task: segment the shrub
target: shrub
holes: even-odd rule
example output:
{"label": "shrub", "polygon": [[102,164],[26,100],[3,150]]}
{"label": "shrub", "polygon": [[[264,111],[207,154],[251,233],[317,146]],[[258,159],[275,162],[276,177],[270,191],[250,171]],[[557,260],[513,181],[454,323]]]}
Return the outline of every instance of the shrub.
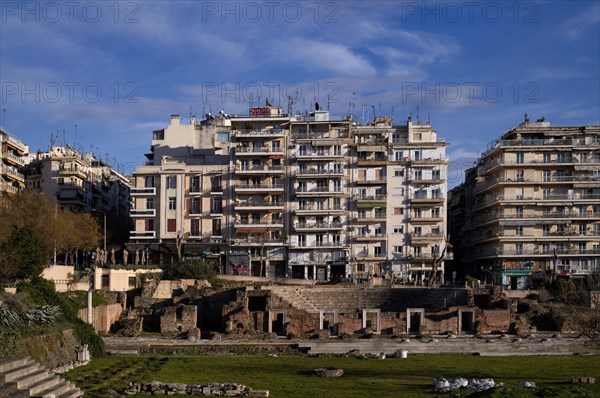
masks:
{"label": "shrub", "polygon": [[186,279],[195,279],[212,280],[216,275],[216,271],[203,261],[193,260],[194,261],[178,262],[171,265],[164,266],[163,271],[163,279],[167,280]]}

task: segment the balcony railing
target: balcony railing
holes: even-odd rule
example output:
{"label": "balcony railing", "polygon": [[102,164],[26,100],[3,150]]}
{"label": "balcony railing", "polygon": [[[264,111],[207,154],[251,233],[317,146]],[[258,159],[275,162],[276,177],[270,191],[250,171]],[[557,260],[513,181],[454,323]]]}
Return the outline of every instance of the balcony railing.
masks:
{"label": "balcony railing", "polygon": [[135,196],[156,195],[156,187],[132,187],[130,191],[131,195]]}
{"label": "balcony railing", "polygon": [[236,203],[236,207],[282,207],[284,206],[283,202],[279,201],[247,201],[243,202]]}
{"label": "balcony railing", "polygon": [[322,223],[296,223],[295,225],[295,229],[338,229],[343,228],[343,224],[339,222],[333,222],[329,223],[325,222],[320,222]]}
{"label": "balcony railing", "polygon": [[300,169],[297,171],[297,175],[311,175],[309,176],[318,175],[343,175],[344,173],[344,169],[325,169],[311,168],[309,169]]}
{"label": "balcony railing", "polygon": [[248,173],[269,172],[283,172],[284,168],[283,165],[277,166],[273,166],[261,165],[253,166],[250,165],[246,166],[237,166],[236,168],[236,172],[239,173]]}
{"label": "balcony railing", "polygon": [[273,184],[265,183],[263,184],[239,184],[235,185],[235,189],[238,190],[243,190],[262,189],[282,189],[284,188],[284,184]]}
{"label": "balcony railing", "polygon": [[340,189],[342,188],[337,189],[337,190],[332,187],[314,187],[310,188],[306,187],[303,188],[299,187],[300,188],[296,188],[296,193],[342,193],[344,192]]}
{"label": "balcony railing", "polygon": [[271,147],[266,146],[263,146],[259,147],[240,147],[236,148],[236,152],[237,154],[244,153],[262,153],[279,154],[283,155],[283,149],[278,147],[273,148]]}
{"label": "balcony railing", "polygon": [[130,231],[130,239],[155,239],[156,235],[156,231]]}
{"label": "balcony railing", "polygon": [[364,200],[369,201],[386,201],[387,197],[387,195],[356,195],[356,199],[360,201]]}
{"label": "balcony railing", "polygon": [[155,217],[156,215],[156,209],[131,209],[130,212],[131,217]]}
{"label": "balcony railing", "polygon": [[280,136],[284,135],[284,129],[273,129],[261,130],[243,129],[239,130],[233,132],[233,135],[237,137],[259,137]]}

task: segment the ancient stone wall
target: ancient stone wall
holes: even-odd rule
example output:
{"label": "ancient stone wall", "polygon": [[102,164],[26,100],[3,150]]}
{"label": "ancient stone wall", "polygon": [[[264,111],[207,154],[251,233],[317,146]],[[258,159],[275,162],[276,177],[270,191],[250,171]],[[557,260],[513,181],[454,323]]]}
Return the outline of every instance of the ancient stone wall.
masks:
{"label": "ancient stone wall", "polygon": [[[97,332],[102,335],[106,335],[110,332],[112,325],[118,321],[123,310],[122,306],[119,302],[114,304],[103,304],[92,308],[92,325]],[[88,324],[88,313],[87,308],[78,309],[78,317]]]}
{"label": "ancient stone wall", "polygon": [[478,310],[476,316],[476,331],[480,333],[489,333],[498,331],[501,332],[506,333],[510,330],[511,318],[510,311],[502,309],[494,309],[492,310]]}
{"label": "ancient stone wall", "polygon": [[161,333],[174,333],[186,331],[196,327],[198,315],[197,306],[193,305],[183,305],[181,304],[177,306],[170,306],[162,308],[162,314],[160,317],[160,329]]}

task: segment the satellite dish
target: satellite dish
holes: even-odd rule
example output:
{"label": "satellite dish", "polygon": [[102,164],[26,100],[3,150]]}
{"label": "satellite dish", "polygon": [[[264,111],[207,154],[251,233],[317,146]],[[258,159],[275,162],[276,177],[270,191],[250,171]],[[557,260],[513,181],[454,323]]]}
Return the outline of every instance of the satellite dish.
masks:
{"label": "satellite dish", "polygon": [[315,102],[315,110],[318,111],[320,107],[319,106],[318,102]]}

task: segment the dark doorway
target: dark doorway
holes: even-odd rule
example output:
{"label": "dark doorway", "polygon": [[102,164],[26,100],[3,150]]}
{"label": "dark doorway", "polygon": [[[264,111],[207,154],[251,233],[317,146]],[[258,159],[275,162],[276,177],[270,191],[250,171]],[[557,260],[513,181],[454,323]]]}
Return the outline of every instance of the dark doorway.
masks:
{"label": "dark doorway", "polygon": [[518,288],[518,278],[516,277],[511,277],[510,282],[510,286],[511,290],[517,290]]}
{"label": "dark doorway", "polygon": [[276,313],[272,319],[271,329],[272,333],[276,333],[278,335],[285,335],[284,324],[284,314],[282,313]]}
{"label": "dark doorway", "polygon": [[409,332],[412,333],[420,333],[421,315],[419,312],[415,312],[410,314],[410,327]]}
{"label": "dark doorway", "polygon": [[461,332],[472,332],[473,330],[473,325],[474,321],[473,316],[473,312],[461,312]]}

